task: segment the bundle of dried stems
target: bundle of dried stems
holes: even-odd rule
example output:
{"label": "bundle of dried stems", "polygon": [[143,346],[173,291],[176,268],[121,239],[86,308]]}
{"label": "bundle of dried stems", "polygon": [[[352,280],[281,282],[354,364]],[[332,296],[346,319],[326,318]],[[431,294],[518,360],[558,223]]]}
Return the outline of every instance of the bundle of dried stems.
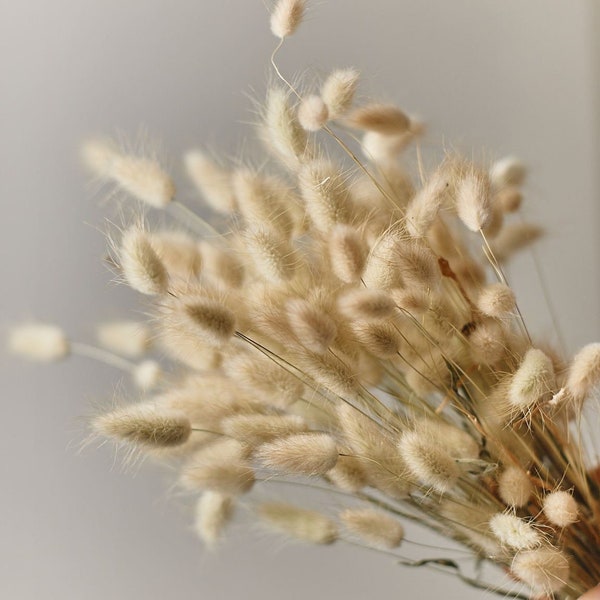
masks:
{"label": "bundle of dried stems", "polygon": [[[396,106],[379,103],[354,104],[359,74],[350,68],[333,71],[314,93],[299,93],[281,74],[274,59],[284,40],[298,28],[305,8],[303,0],[279,0],[271,15],[271,30],[280,40],[271,60],[278,80],[269,90],[260,118],[260,135],[271,158],[260,167],[227,168],[200,150],[185,156],[186,169],[212,213],[211,225],[175,200],[175,185],[155,156],[128,152],[107,140],[86,143],[84,157],[97,176],[153,208],[170,210],[188,229],[150,231],[138,220],[113,243],[112,264],[126,283],[151,299],[152,317],[148,325],[126,321],[99,326],[99,347],[71,342],[60,328],[34,323],[14,328],[9,341],[14,351],[44,362],[82,353],[131,372],[136,384],[152,394],[93,418],[92,429],[144,454],[180,465],[180,485],[197,497],[196,529],[207,545],[217,542],[242,499],[260,521],[285,534],[320,545],[343,541],[380,549],[409,564],[451,571],[471,585],[486,588],[492,584],[464,573],[453,559],[409,560],[396,549],[404,543],[404,521],[420,523],[466,547],[474,559],[500,565],[513,579],[501,589],[489,587],[505,596],[575,598],[600,580],[600,488],[592,448],[584,448],[581,411],[600,380],[600,344],[589,344],[566,363],[557,352],[531,339],[502,266],[541,235],[541,229],[514,216],[521,204],[525,168],[511,157],[484,167],[450,153],[437,168],[411,179],[400,158],[423,128]],[[281,482],[328,490],[336,498],[328,515],[291,504],[253,501],[252,488],[262,487],[264,492]],[[153,344],[174,361],[167,370],[152,359],[139,360]],[[339,149],[340,161],[330,157],[318,135]],[[198,226],[204,234],[201,241],[188,232]]]}

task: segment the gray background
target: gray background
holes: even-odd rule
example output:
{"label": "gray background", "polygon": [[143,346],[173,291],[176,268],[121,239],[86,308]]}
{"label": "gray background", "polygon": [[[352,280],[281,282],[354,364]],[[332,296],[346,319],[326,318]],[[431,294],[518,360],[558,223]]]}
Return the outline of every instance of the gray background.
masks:
{"label": "gray background", "polygon": [[[95,320],[122,315],[126,308],[140,306],[131,292],[108,285],[110,276],[100,259],[104,250],[103,219],[115,211],[100,205],[77,161],[77,146],[88,134],[120,130],[134,135],[141,124],[162,141],[180,177],[179,155],[190,146],[204,141],[233,156],[252,132],[240,123],[252,120],[246,93],[262,98],[273,41],[261,0],[1,0],[0,5],[0,199],[3,207],[0,264],[2,326],[30,315],[65,324],[75,339],[90,338]],[[382,96],[424,116],[430,125],[427,149],[448,142],[478,156],[518,155],[532,167],[525,214],[547,226],[550,236],[540,247],[541,264],[571,349],[599,337],[600,319],[598,308],[598,46],[594,44],[600,22],[594,1],[503,0],[369,1],[320,0],[314,3],[306,23],[281,53],[281,65],[288,74],[306,69],[321,76],[332,67],[354,65],[365,73],[361,94]],[[125,474],[108,449],[78,451],[84,416],[93,404],[109,398],[119,379],[113,370],[80,359],[41,369],[2,355],[3,398],[0,443],[0,515],[0,590],[2,597],[19,599],[250,598],[480,597],[445,578],[399,568],[382,555],[340,547],[317,549],[286,543],[235,526],[230,542],[215,557],[205,552],[190,532],[186,505],[169,491],[171,476],[146,466]],[[529,256],[515,263],[510,274],[532,330],[552,340],[551,326]],[[183,200],[189,201],[189,186],[182,184]]]}

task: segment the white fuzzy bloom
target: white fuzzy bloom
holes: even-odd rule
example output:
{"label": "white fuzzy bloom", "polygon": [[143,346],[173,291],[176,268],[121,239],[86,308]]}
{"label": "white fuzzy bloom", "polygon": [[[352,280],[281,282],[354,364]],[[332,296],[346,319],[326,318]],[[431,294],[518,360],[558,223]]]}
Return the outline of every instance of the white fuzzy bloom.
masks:
{"label": "white fuzzy bloom", "polygon": [[569,371],[566,387],[568,391],[578,400],[583,400],[600,382],[600,343],[593,343],[585,346],[576,354],[572,361]]}
{"label": "white fuzzy bloom", "polygon": [[501,474],[498,479],[498,490],[501,500],[510,507],[521,508],[527,504],[533,492],[533,486],[527,473],[521,468],[514,466],[508,466]]}
{"label": "white fuzzy bloom", "polygon": [[509,401],[512,406],[520,410],[526,411],[534,404],[546,398],[550,398],[556,386],[556,381],[552,361],[542,350],[532,348],[527,351],[519,368],[513,376],[509,390]]}
{"label": "white fuzzy bloom", "polygon": [[301,22],[305,11],[305,0],[279,0],[274,9],[271,15],[270,24],[272,33],[277,37],[282,39],[294,33]]}
{"label": "white fuzzy bloom", "polygon": [[298,110],[298,119],[300,124],[305,130],[314,132],[320,130],[326,123],[329,116],[329,112],[327,106],[321,97],[316,95],[310,95],[303,99]]}
{"label": "white fuzzy bloom", "polygon": [[415,431],[404,432],[399,443],[400,453],[407,467],[413,476],[426,486],[430,486],[436,491],[443,494],[449,491],[457,483],[461,473],[454,457],[442,446],[426,432]]}
{"label": "white fuzzy bloom", "polygon": [[461,178],[457,185],[456,192],[456,209],[459,217],[466,227],[472,231],[477,232],[484,229],[491,217],[491,191],[490,182],[487,174],[477,170],[471,169]]}
{"label": "white fuzzy bloom", "polygon": [[506,317],[516,310],[516,300],[515,295],[511,288],[501,283],[493,283],[481,289],[477,302],[477,306],[482,313],[488,316],[498,318]]}
{"label": "white fuzzy bloom", "polygon": [[60,360],[66,357],[70,351],[70,344],[63,330],[56,326],[50,324],[40,323],[25,323],[10,330],[8,338],[8,347],[11,352],[30,360],[42,362],[51,362]]}
{"label": "white fuzzy bloom", "polygon": [[574,523],[578,520],[579,509],[577,503],[571,494],[565,491],[555,491],[545,496],[543,503],[543,510],[545,515],[552,524],[562,528],[570,525]]}
{"label": "white fuzzy bloom", "polygon": [[449,179],[448,174],[445,170],[441,169],[434,173],[412,200],[407,209],[405,217],[407,230],[412,237],[419,238],[425,236],[433,224],[439,213],[441,207],[447,196],[449,185]]}
{"label": "white fuzzy bloom", "polygon": [[514,558],[511,568],[512,573],[532,588],[534,592],[540,596],[550,596],[555,592],[560,591],[568,582],[570,570],[568,558],[560,550],[553,548],[539,548],[539,549],[520,552]]}
{"label": "white fuzzy bloom", "polygon": [[515,549],[530,549],[539,546],[542,542],[542,537],[538,531],[528,523],[522,519],[514,515],[506,513],[498,513],[490,519],[490,526],[491,530],[501,543]]}

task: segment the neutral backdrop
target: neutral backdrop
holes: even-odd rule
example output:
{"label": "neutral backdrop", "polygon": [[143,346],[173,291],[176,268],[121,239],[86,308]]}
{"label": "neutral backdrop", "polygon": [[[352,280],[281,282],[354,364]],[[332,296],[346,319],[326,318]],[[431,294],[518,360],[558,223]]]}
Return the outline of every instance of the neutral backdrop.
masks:
{"label": "neutral backdrop", "polygon": [[[3,227],[0,237],[1,325],[32,316],[63,324],[75,340],[91,339],[94,322],[136,310],[138,298],[126,290],[109,285],[110,275],[102,263],[104,218],[114,216],[114,209],[101,204],[77,160],[79,142],[90,134],[121,131],[134,138],[140,126],[162,141],[181,185],[183,201],[193,203],[177,161],[185,149],[204,142],[228,155],[236,155],[252,132],[244,123],[253,119],[249,97],[261,98],[269,75],[267,64],[274,41],[268,30],[267,7],[259,0],[0,0],[0,197]],[[388,98],[429,122],[426,150],[451,144],[476,157],[520,156],[531,167],[525,214],[548,228],[548,239],[539,246],[539,263],[571,350],[600,337],[598,255],[599,73],[598,14],[594,0],[368,0],[320,0],[313,2],[305,24],[279,55],[286,73],[306,72],[308,81],[336,67],[354,65],[365,74],[360,95]],[[187,507],[171,492],[172,475],[146,466],[125,473],[108,448],[79,450],[86,415],[93,404],[109,399],[120,378],[113,370],[80,359],[41,369],[3,355],[0,451],[0,596],[18,600],[229,598],[460,598],[482,597],[446,578],[400,568],[384,556],[345,547],[317,549],[286,543],[236,524],[228,543],[215,555],[208,554],[191,534]],[[530,327],[544,338],[555,339],[532,257],[527,255],[509,271]]]}

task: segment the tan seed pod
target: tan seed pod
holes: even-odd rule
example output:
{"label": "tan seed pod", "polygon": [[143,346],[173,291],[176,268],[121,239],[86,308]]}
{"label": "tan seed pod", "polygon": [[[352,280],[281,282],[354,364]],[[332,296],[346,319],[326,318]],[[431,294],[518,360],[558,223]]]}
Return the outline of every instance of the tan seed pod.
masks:
{"label": "tan seed pod", "polygon": [[336,541],[338,533],[335,523],[325,516],[315,511],[307,510],[288,504],[271,502],[259,505],[258,514],[262,521],[269,526],[279,532],[305,542],[316,544],[330,544]]}
{"label": "tan seed pod", "polygon": [[477,302],[478,309],[485,315],[496,318],[502,318],[510,315],[516,310],[516,300],[515,295],[511,288],[501,283],[496,283],[488,285],[481,289]]}
{"label": "tan seed pod", "polygon": [[451,490],[457,482],[461,474],[460,470],[455,460],[450,454],[425,432],[414,430],[403,433],[399,443],[400,452],[411,474],[426,487],[430,487],[438,493],[443,494]]}
{"label": "tan seed pod", "polygon": [[122,189],[137,199],[142,201],[155,208],[161,209],[166,207],[175,197],[175,184],[169,175],[155,159],[130,155],[119,154],[113,158],[110,166],[109,175],[118,185]]}
{"label": "tan seed pod", "polygon": [[137,358],[143,355],[149,348],[151,344],[151,333],[148,327],[143,323],[136,321],[115,321],[100,324],[97,328],[97,337],[101,346],[111,351],[124,356],[132,358]]}
{"label": "tan seed pod", "polygon": [[328,108],[330,118],[335,119],[345,114],[351,107],[355,94],[359,78],[359,72],[352,68],[334,70],[325,80],[321,89],[321,96]]}
{"label": "tan seed pod", "polygon": [[471,350],[471,354],[474,360],[480,363],[488,365],[492,365],[496,364],[504,358],[506,353],[507,347],[506,335],[504,329],[500,323],[493,319],[486,319],[477,324],[476,329],[468,336]]}
{"label": "tan seed pod", "polygon": [[311,155],[307,146],[308,141],[304,130],[300,125],[289,102],[289,95],[283,89],[275,87],[268,91],[264,117],[264,135],[267,148],[289,168],[295,170]]}
{"label": "tan seed pod", "polygon": [[354,398],[358,394],[359,386],[355,372],[348,364],[339,358],[329,353],[323,355],[314,353],[306,353],[298,354],[295,364],[303,371],[319,386],[321,386],[332,393],[346,399]]}
{"label": "tan seed pod", "polygon": [[498,479],[498,492],[500,497],[504,503],[511,507],[520,508],[526,506],[533,492],[533,486],[529,477],[525,471],[519,467],[515,466],[507,466],[500,475]]}
{"label": "tan seed pod", "polygon": [[200,272],[202,265],[201,257],[195,240],[185,233],[181,231],[162,231],[158,232],[153,232],[150,236],[150,242],[157,255],[165,267],[170,276],[175,276],[187,281],[197,276]]}
{"label": "tan seed pod", "polygon": [[206,241],[201,241],[198,246],[202,259],[203,269],[202,274],[211,282],[229,288],[238,288],[243,284],[245,271],[244,266],[238,257],[226,250],[213,245]]}
{"label": "tan seed pod", "polygon": [[383,360],[396,357],[400,351],[402,340],[400,334],[394,326],[384,322],[357,322],[352,324],[352,330],[356,338],[368,352]]}
{"label": "tan seed pod", "polygon": [[335,486],[344,491],[352,493],[356,493],[362,489],[367,485],[367,476],[363,467],[363,462],[358,458],[351,455],[351,451],[341,451],[336,464],[331,470],[327,472],[327,477]]}
{"label": "tan seed pod", "polygon": [[310,476],[323,475],[335,466],[338,458],[338,449],[335,441],[331,436],[321,433],[300,433],[281,438],[262,445],[256,453],[256,457],[266,467],[290,474],[297,474]]}
{"label": "tan seed pod", "polygon": [[513,186],[511,186],[498,191],[494,196],[494,203],[499,209],[505,213],[512,213],[518,211],[521,206],[523,200],[523,196],[519,189]]}
{"label": "tan seed pod", "polygon": [[385,513],[368,508],[358,508],[354,509],[346,509],[340,514],[340,518],[345,527],[352,533],[356,535],[366,543],[373,546],[392,549],[398,547],[404,538],[404,528],[400,522]]}
{"label": "tan seed pod", "polygon": [[300,24],[303,18],[306,4],[305,0],[278,0],[271,15],[270,22],[271,31],[277,37],[282,39],[293,34]]}
{"label": "tan seed pod", "polygon": [[538,531],[529,523],[522,519],[512,514],[506,513],[498,513],[490,519],[490,529],[502,544],[514,549],[522,550],[531,549],[541,545],[542,541],[542,537]]}
{"label": "tan seed pod", "polygon": [[305,202],[307,212],[316,229],[322,233],[326,234],[337,225],[350,222],[352,213],[350,196],[343,177],[341,169],[326,159],[319,159],[308,162],[300,171],[299,182],[301,192]]}
{"label": "tan seed pod", "polygon": [[440,210],[447,198],[450,185],[449,176],[445,169],[438,169],[425,184],[421,190],[413,198],[408,206],[405,216],[406,228],[410,235],[415,238],[421,238],[426,235],[437,218]]}
{"label": "tan seed pod", "polygon": [[300,124],[305,130],[313,132],[320,130],[327,122],[329,117],[329,111],[327,105],[320,96],[314,95],[309,95],[302,100],[298,110],[298,120]]}
{"label": "tan seed pod", "polygon": [[328,247],[332,271],[337,278],[346,283],[350,283],[357,282],[360,278],[365,267],[368,250],[365,242],[356,229],[345,225],[342,224],[334,226],[328,239]]}
{"label": "tan seed pod", "polygon": [[262,399],[267,403],[285,409],[302,397],[304,385],[300,379],[288,371],[284,367],[277,364],[262,355],[239,354],[228,356],[224,363],[223,368],[231,380],[242,389]]}
{"label": "tan seed pod", "polygon": [[286,313],[290,327],[301,345],[313,352],[324,354],[335,340],[337,333],[337,327],[335,321],[323,311],[306,300],[297,298],[286,301]]}
{"label": "tan seed pod", "polygon": [[266,281],[276,284],[288,282],[294,275],[300,262],[294,249],[287,240],[275,233],[265,228],[254,228],[245,232],[244,239],[246,249],[258,272]]}
{"label": "tan seed pod", "polygon": [[182,315],[192,328],[194,333],[199,336],[201,340],[211,346],[219,347],[227,343],[235,332],[236,324],[235,316],[232,311],[221,303],[210,298],[196,298],[192,300],[184,300],[179,308]]}
{"label": "tan seed pod", "polygon": [[282,182],[275,178],[257,173],[247,168],[239,168],[233,174],[232,179],[239,210],[250,227],[263,227],[270,228],[283,238],[288,238],[293,230],[294,223],[284,201],[290,193]]}
{"label": "tan seed pod", "polygon": [[550,399],[556,389],[556,381],[552,360],[540,349],[531,348],[526,353],[519,368],[515,373],[510,384],[508,397],[511,406],[524,412],[530,409],[535,403]]}
{"label": "tan seed pod", "polygon": [[238,440],[251,447],[255,447],[261,444],[280,438],[295,434],[306,432],[308,427],[304,419],[297,415],[255,414],[237,414],[223,420],[221,426],[223,433]]}
{"label": "tan seed pod", "polygon": [[225,528],[230,521],[232,517],[234,509],[234,502],[232,496],[209,490],[202,494],[196,505],[194,529],[200,538],[210,547],[214,547],[221,538]]}
{"label": "tan seed pod", "polygon": [[583,401],[596,387],[600,381],[600,343],[593,343],[585,346],[576,354],[571,363],[568,374],[566,386],[566,390],[578,401]]}
{"label": "tan seed pod", "polygon": [[119,253],[120,266],[127,283],[138,292],[148,295],[156,295],[163,294],[167,291],[168,281],[168,275],[164,265],[158,256],[147,234],[141,229],[133,226],[124,232]]}
{"label": "tan seed pod", "polygon": [[364,321],[390,319],[396,312],[396,305],[392,297],[383,291],[360,288],[356,289],[352,289],[340,296],[338,300],[338,307],[341,313],[350,319],[362,320]]}
{"label": "tan seed pod", "polygon": [[491,186],[489,178],[486,173],[471,167],[461,178],[457,184],[456,189],[456,208],[458,216],[468,229],[474,232],[477,232],[484,229],[490,221],[492,215],[491,192]]}
{"label": "tan seed pod", "polygon": [[544,497],[543,504],[543,510],[545,515],[553,525],[563,528],[573,524],[578,521],[579,511],[578,506],[576,501],[570,493],[565,491],[556,491],[548,494]]}
{"label": "tan seed pod", "polygon": [[490,176],[493,186],[497,189],[501,189],[510,186],[521,186],[524,182],[527,174],[527,170],[524,164],[517,158],[509,156],[495,162],[490,169]]}
{"label": "tan seed pod", "polygon": [[564,553],[555,548],[547,547],[517,553],[512,562],[511,571],[517,578],[531,587],[534,592],[540,596],[550,596],[554,593],[558,592],[567,585],[570,571],[569,562]]}
{"label": "tan seed pod", "polygon": [[386,104],[372,103],[358,108],[352,111],[347,118],[347,123],[352,127],[363,130],[372,131],[383,134],[398,134],[403,133],[410,129],[410,120],[404,112],[395,106]]}
{"label": "tan seed pod", "polygon": [[92,422],[92,428],[97,434],[115,438],[120,441],[129,442],[142,447],[165,447],[181,445],[187,441],[191,433],[191,425],[189,420],[182,412],[162,407],[153,402],[146,402],[122,407],[108,413],[96,417]]}
{"label": "tan seed pod", "polygon": [[184,488],[192,490],[200,489],[217,491],[223,494],[234,496],[248,492],[253,486],[255,479],[254,473],[245,456],[245,449],[238,441],[230,439],[221,439],[199,450],[182,468],[180,482]]}
{"label": "tan seed pod", "polygon": [[14,354],[30,360],[42,362],[52,362],[64,359],[70,352],[70,343],[63,330],[56,326],[49,324],[32,322],[13,327],[10,331],[8,337],[8,349]]}

